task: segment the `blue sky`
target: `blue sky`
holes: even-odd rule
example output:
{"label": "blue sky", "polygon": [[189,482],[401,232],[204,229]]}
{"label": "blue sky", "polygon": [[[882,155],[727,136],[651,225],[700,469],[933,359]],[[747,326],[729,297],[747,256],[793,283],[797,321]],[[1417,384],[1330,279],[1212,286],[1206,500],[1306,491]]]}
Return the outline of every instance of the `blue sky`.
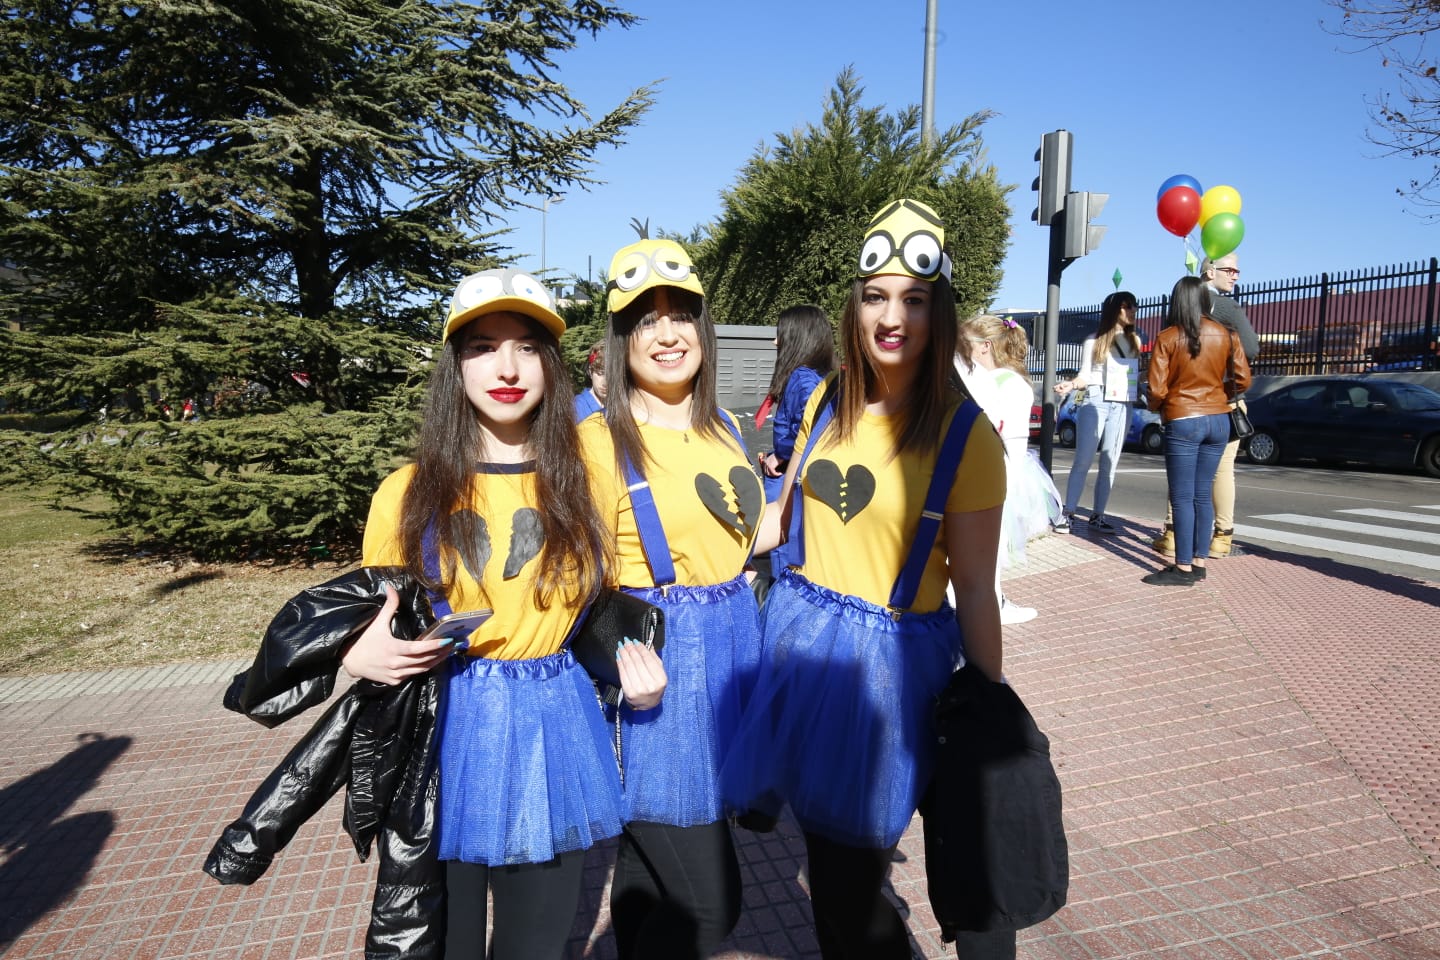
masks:
{"label": "blue sky", "polygon": [[[1166,293],[1185,269],[1184,241],[1164,231],[1155,216],[1156,190],[1171,174],[1190,174],[1206,188],[1228,183],[1243,197],[1242,285],[1440,256],[1440,224],[1427,222],[1394,189],[1430,170],[1430,160],[1390,157],[1365,139],[1370,122],[1366,101],[1399,86],[1376,52],[1321,29],[1339,18],[1324,0],[1215,0],[1191,5],[1155,0],[1113,0],[988,3],[939,0],[934,119],[940,129],[982,108],[999,114],[981,130],[989,158],[1012,191],[1012,239],[994,308],[1044,308],[1047,231],[1031,223],[1035,151],[1043,133],[1064,127],[1074,135],[1073,189],[1110,194],[1098,222],[1109,226],[1100,249],[1065,269],[1061,306],[1093,305],[1111,291],[1117,267],[1127,288],[1142,297]],[[838,73],[852,65],[865,89],[865,105],[895,109],[922,101],[925,0],[685,3],[633,0],[624,7],[646,19],[630,31],[610,31],[559,57],[559,78],[597,115],[637,85],[660,80],[657,103],[624,147],[599,153],[594,174],[605,183],[586,192],[567,192],[545,217],[545,262],[552,272],[600,278],[614,250],[636,238],[628,222],[634,216],[667,230],[685,232],[719,217],[720,197],[758,147],[797,127],[817,122]],[[516,265],[535,271],[540,266],[542,225],[539,211],[519,210],[509,220]]]}

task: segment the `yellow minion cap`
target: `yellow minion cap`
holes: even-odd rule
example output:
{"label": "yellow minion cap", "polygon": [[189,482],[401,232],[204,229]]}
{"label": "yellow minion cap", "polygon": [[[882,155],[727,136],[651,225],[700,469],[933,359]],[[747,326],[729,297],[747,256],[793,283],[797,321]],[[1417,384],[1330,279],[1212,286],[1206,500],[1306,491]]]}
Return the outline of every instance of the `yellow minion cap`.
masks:
{"label": "yellow minion cap", "polygon": [[859,257],[858,276],[865,277],[880,274],[902,274],[931,282],[941,275],[949,276],[949,259],[943,250],[945,238],[944,226],[935,211],[924,203],[909,198],[891,202],[872,218],[867,228]]}
{"label": "yellow minion cap", "polygon": [[500,312],[513,312],[538,321],[558,339],[565,332],[565,321],[556,313],[549,290],[533,276],[511,268],[485,270],[466,277],[459,284],[452,298],[442,339],[442,344],[455,331],[482,314]]}
{"label": "yellow minion cap", "polygon": [[674,241],[663,239],[644,239],[619,249],[612,259],[608,275],[607,290],[607,308],[612,313],[620,312],[646,290],[660,286],[672,286],[704,296],[704,292],[689,254]]}

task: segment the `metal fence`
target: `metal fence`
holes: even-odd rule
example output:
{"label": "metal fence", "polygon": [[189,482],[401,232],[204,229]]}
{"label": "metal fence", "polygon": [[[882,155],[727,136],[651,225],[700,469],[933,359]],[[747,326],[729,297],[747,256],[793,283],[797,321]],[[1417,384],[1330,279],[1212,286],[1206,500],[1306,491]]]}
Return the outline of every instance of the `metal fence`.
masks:
{"label": "metal fence", "polygon": [[[1437,327],[1437,277],[1440,273],[1440,261],[1430,260],[1287,280],[1237,285],[1235,293],[1260,341],[1260,353],[1251,368],[1262,375],[1320,375],[1405,370],[1440,370],[1440,331]],[[1061,310],[1059,337],[1061,343],[1078,343],[1097,329],[1101,306]],[[1138,302],[1137,324],[1146,343],[1151,343],[1163,325],[1170,297],[1163,295]],[[1066,357],[1062,349],[1057,365]]]}

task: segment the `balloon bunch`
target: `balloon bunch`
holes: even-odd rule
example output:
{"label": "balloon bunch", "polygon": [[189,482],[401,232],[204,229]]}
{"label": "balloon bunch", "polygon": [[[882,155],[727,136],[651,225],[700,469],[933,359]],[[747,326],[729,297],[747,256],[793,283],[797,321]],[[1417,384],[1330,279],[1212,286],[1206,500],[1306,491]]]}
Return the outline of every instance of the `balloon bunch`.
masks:
{"label": "balloon bunch", "polygon": [[1202,192],[1199,182],[1191,176],[1179,174],[1164,180],[1157,194],[1157,217],[1164,230],[1184,238],[1199,224],[1201,231],[1200,243],[1207,256],[1213,260],[1227,255],[1239,246],[1244,236],[1244,224],[1239,215],[1242,201],[1239,192],[1229,185],[1216,186]]}

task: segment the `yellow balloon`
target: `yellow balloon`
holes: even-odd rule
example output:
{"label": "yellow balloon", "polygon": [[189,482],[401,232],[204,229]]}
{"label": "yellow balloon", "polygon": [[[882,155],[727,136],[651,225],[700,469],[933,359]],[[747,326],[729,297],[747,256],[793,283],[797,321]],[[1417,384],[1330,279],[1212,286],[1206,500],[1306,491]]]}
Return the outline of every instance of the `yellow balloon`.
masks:
{"label": "yellow balloon", "polygon": [[1227,185],[1213,186],[1201,196],[1201,208],[1198,223],[1202,226],[1213,216],[1220,213],[1230,213],[1238,215],[1241,211],[1242,202],[1239,192],[1232,187]]}

